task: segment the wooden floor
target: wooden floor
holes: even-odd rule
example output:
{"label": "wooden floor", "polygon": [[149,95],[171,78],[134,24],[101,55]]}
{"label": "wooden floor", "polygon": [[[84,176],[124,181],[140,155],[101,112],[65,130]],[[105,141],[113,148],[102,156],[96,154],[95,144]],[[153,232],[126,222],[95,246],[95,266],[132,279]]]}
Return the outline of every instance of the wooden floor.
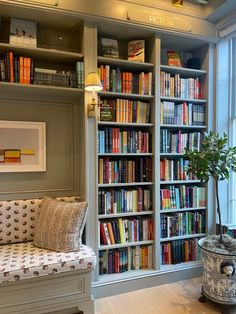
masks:
{"label": "wooden floor", "polygon": [[235,307],[223,308],[219,305],[214,304],[210,302],[202,303],[198,301],[201,289],[201,278],[197,278],[166,285],[159,286],[152,288],[145,289],[105,298],[95,300],[95,313],[98,314],[195,314],[236,313]]}

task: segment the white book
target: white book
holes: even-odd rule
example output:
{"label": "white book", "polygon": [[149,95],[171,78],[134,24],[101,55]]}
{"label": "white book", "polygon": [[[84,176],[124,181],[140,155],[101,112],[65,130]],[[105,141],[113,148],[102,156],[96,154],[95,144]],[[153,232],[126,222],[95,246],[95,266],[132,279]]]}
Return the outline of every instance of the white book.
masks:
{"label": "white book", "polygon": [[37,26],[35,21],[31,20],[16,18],[11,18],[10,25],[10,41],[9,39],[10,44],[15,45],[26,46],[37,47]]}
{"label": "white book", "polygon": [[145,41],[143,40],[133,40],[135,41],[130,41],[128,44],[128,60],[132,61],[143,62],[145,61]]}

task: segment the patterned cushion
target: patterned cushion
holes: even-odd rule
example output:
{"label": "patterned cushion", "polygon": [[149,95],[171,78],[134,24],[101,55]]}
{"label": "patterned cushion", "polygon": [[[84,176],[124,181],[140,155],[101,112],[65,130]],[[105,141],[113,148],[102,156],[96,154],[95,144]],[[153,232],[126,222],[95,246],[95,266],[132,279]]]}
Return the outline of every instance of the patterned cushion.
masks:
{"label": "patterned cushion", "polygon": [[[33,240],[35,225],[35,221],[38,215],[39,209],[42,203],[42,199],[29,199],[27,200],[23,200],[1,201],[0,204],[0,244],[15,243],[25,241],[31,241]],[[79,200],[79,196],[73,196],[71,197],[60,197],[56,199],[67,201],[70,202],[74,202]]]}
{"label": "patterned cushion", "polygon": [[81,246],[79,251],[66,253],[52,251],[39,248],[33,246],[32,242],[27,242],[23,243],[19,243],[7,245],[0,245],[0,283],[3,282],[13,281],[52,274],[74,270],[93,269],[96,263],[96,258],[94,252],[88,247],[84,245]]}
{"label": "patterned cushion", "polygon": [[43,200],[39,215],[37,219],[36,224],[35,232],[33,242],[34,245],[42,248],[65,252],[78,250],[81,244],[81,238],[83,230],[85,224],[87,209],[87,202],[79,202],[71,203],[54,199],[46,196]]}

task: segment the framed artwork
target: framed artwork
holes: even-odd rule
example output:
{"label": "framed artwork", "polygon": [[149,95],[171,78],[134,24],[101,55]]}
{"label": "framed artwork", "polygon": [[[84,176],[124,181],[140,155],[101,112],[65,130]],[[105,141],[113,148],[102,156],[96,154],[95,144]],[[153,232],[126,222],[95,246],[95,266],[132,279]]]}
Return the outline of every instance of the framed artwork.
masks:
{"label": "framed artwork", "polygon": [[0,120],[0,172],[35,172],[46,171],[46,122],[38,122],[8,121]]}

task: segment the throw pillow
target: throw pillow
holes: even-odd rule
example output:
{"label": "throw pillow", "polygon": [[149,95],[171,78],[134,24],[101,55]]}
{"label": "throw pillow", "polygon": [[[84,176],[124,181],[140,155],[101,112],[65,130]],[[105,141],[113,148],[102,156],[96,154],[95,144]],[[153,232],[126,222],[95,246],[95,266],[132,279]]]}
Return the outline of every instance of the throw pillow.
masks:
{"label": "throw pillow", "polygon": [[48,197],[44,197],[38,217],[36,223],[35,232],[33,242],[35,246],[47,249],[58,251],[63,251],[65,252],[78,250],[81,244],[81,238],[83,230],[85,224],[87,209],[87,202],[76,202],[72,203],[55,199]]}

